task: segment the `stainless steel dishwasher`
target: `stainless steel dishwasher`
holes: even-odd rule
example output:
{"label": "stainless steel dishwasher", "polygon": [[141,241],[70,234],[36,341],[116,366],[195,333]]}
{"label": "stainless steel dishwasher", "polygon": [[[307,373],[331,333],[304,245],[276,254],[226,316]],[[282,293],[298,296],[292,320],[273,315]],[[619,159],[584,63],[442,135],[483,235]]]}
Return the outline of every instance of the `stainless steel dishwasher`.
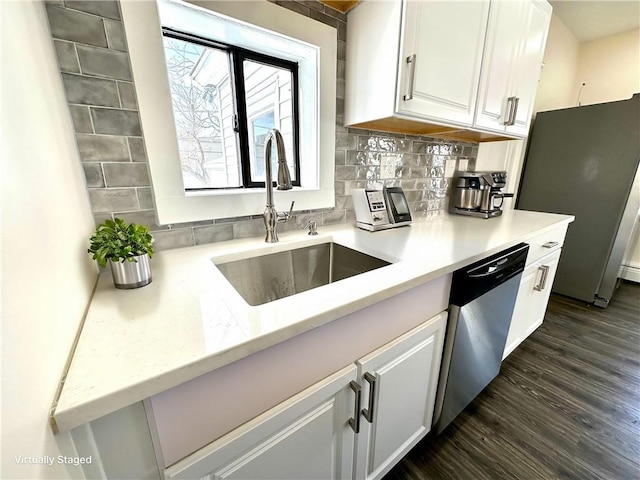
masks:
{"label": "stainless steel dishwasher", "polygon": [[436,433],[441,433],[452,420],[498,375],[520,281],[525,264],[529,246],[522,243],[454,272],[452,280],[448,322],[435,408],[433,425]]}

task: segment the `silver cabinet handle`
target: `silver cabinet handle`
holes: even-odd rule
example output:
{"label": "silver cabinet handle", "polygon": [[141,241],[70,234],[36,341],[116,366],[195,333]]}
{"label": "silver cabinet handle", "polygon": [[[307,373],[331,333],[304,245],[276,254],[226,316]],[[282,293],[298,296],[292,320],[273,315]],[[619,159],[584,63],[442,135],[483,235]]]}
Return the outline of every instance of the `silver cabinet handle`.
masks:
{"label": "silver cabinet handle", "polygon": [[348,422],[351,427],[356,434],[358,434],[360,429],[360,419],[361,397],[361,387],[356,381],[350,381],[350,388],[354,391],[355,395],[354,410],[354,418],[349,418]]}
{"label": "silver cabinet handle", "polygon": [[534,290],[539,291],[543,291],[546,285],[546,282],[548,274],[550,267],[545,265],[541,266],[537,268],[542,272],[541,276],[540,281],[534,288]]}
{"label": "silver cabinet handle", "polygon": [[518,111],[519,101],[519,97],[511,97],[514,99],[512,105],[513,103],[513,108],[512,110],[511,117],[509,125],[515,125],[517,112]]}
{"label": "silver cabinet handle", "polygon": [[370,385],[369,393],[368,408],[361,411],[364,417],[369,423],[373,423],[374,407],[375,396],[376,390],[376,377],[370,373],[366,371],[364,378]]}
{"label": "silver cabinet handle", "polygon": [[513,105],[515,97],[509,97],[507,98],[506,111],[505,118],[502,124],[506,126],[510,125],[511,118],[513,109]]}
{"label": "silver cabinet handle", "polygon": [[416,54],[414,54],[406,58],[406,62],[409,66],[408,89],[406,94],[403,96],[403,100],[407,101],[413,99],[414,83],[415,78],[415,74]]}
{"label": "silver cabinet handle", "polygon": [[555,241],[550,241],[543,244],[542,247],[547,249],[551,249],[559,245],[559,242]]}

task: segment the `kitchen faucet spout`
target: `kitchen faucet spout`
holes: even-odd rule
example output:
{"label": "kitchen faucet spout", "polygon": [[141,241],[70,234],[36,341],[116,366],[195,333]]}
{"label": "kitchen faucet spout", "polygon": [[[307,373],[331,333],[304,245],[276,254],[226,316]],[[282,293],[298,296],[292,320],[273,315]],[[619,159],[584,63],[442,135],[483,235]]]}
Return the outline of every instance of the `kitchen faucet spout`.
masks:
{"label": "kitchen faucet spout", "polygon": [[263,215],[266,231],[265,243],[274,243],[278,242],[278,238],[276,228],[278,222],[287,222],[290,218],[294,203],[292,202],[289,212],[277,212],[273,199],[273,184],[271,166],[271,159],[272,145],[275,138],[276,150],[278,159],[277,186],[277,190],[290,190],[292,186],[289,169],[287,165],[283,138],[279,130],[274,128],[268,132],[264,145],[265,173],[266,201],[266,207]]}

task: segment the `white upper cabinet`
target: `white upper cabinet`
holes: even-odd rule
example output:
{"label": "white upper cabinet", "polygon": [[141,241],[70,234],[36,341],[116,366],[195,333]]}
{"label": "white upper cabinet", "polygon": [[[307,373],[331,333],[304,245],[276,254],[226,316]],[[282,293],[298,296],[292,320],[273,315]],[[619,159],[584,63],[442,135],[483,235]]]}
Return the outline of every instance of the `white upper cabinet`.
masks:
{"label": "white upper cabinet", "polygon": [[466,130],[470,139],[487,140],[527,136],[551,15],[551,6],[543,0],[482,0],[460,1],[425,0],[363,1],[349,13],[347,51],[345,102],[345,125],[399,132],[430,134]]}
{"label": "white upper cabinet", "polygon": [[488,1],[413,1],[406,2],[403,14],[401,52],[397,82],[399,86],[396,99],[396,112],[416,117],[442,119],[468,126],[472,126],[475,109],[489,5]]}
{"label": "white upper cabinet", "polygon": [[539,79],[551,16],[551,7],[546,1],[532,0],[504,1],[492,1],[490,8],[489,23],[482,68],[475,125],[479,127],[521,136],[527,136]]}

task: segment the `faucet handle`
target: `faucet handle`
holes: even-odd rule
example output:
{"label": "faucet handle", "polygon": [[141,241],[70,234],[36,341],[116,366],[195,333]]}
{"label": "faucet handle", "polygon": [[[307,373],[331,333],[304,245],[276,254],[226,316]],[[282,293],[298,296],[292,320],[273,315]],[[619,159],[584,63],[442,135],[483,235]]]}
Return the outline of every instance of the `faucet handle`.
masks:
{"label": "faucet handle", "polygon": [[277,221],[280,222],[285,222],[285,223],[290,219],[295,201],[292,201],[291,204],[290,208],[288,212],[277,212]]}

